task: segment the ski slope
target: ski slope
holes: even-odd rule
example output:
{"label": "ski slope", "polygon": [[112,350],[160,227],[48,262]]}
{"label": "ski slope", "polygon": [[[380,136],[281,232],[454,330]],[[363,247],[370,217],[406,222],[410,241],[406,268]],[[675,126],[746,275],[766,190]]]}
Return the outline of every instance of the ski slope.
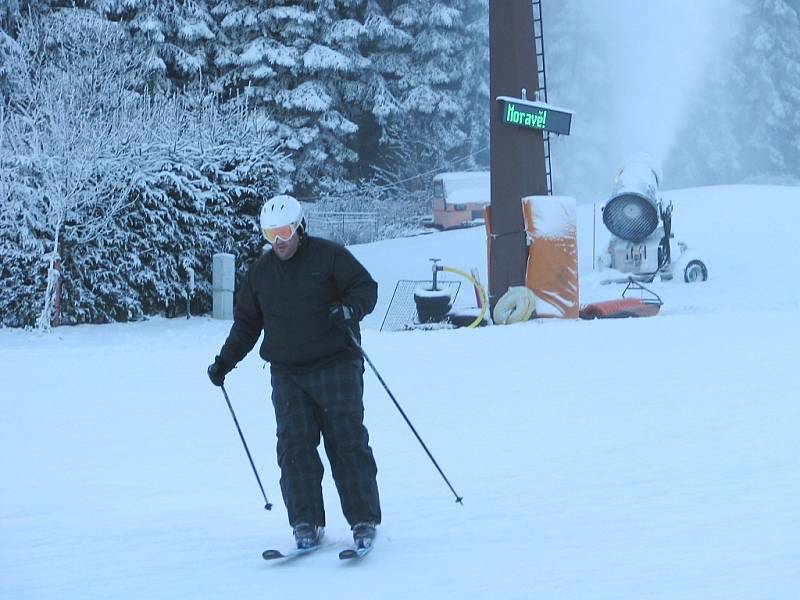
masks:
{"label": "ski slope", "polygon": [[[61,328],[47,335],[0,329],[0,596],[3,600],[351,598],[690,599],[791,599],[800,596],[800,415],[797,342],[800,335],[800,280],[796,273],[800,187],[735,186],[666,192],[675,204],[672,230],[706,258],[711,278],[703,284],[654,283],[666,305],[655,318],[600,321],[534,321],[506,327],[389,333],[378,331],[397,279],[428,279],[431,256],[462,270],[477,266],[486,282],[484,231],[473,229],[392,240],[352,248],[380,283],[379,305],[365,321],[364,347],[465,503],[459,507],[370,370],[366,375],[366,419],[377,461],[384,516],[375,551],[358,564],[341,563],[335,555],[350,539],[329,473],[324,480],[328,522],[325,549],[290,563],[265,563],[259,556],[264,548],[290,545],[290,533],[280,497],[267,373],[255,351],[228,377],[226,385],[274,510],[267,512],[222,395],[206,380],[205,369],[225,339],[230,323],[200,318]],[[583,299],[614,298],[623,286],[601,286],[592,272],[592,205],[578,207]],[[474,303],[472,292],[464,285],[459,304]]]}

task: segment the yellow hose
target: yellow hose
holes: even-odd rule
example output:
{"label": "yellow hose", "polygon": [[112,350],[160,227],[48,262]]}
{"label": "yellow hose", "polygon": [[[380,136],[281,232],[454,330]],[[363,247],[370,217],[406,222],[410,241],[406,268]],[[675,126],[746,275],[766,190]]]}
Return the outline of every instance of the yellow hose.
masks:
{"label": "yellow hose", "polygon": [[488,299],[482,285],[470,274],[455,268],[443,266],[441,270],[456,274],[468,280],[479,290],[482,300],[482,305],[480,315],[466,328],[475,328],[482,322],[488,307]]}

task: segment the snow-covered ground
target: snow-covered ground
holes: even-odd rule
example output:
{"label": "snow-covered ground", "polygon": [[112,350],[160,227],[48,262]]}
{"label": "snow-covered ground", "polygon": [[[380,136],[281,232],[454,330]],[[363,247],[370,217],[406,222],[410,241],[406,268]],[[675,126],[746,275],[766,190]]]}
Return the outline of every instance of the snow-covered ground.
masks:
{"label": "snow-covered ground", "polygon": [[[222,395],[206,380],[205,369],[226,336],[230,324],[201,318],[58,329],[47,335],[0,329],[0,599],[364,598],[787,599],[800,597],[800,379],[797,372],[800,331],[800,279],[796,274],[800,188],[739,186],[685,190],[668,194],[675,203],[673,231],[707,258],[711,279],[704,284],[655,283],[666,305],[655,318],[602,321],[535,321],[506,327],[391,333],[378,331],[397,279],[427,279],[432,256],[463,270],[478,266],[486,282],[484,231],[474,229],[387,241],[352,249],[380,282],[380,303],[365,323],[364,346],[464,501],[459,507],[370,370],[366,376],[366,418],[378,464],[384,516],[375,552],[358,565],[339,562],[335,551],[350,540],[329,474],[324,481],[329,520],[325,550],[286,564],[265,563],[259,556],[263,548],[289,545],[289,531],[279,492],[268,380],[255,351],[229,376],[226,384],[274,509],[267,513]],[[583,299],[616,298],[622,286],[600,286],[591,272],[592,206],[579,207]],[[465,285],[459,303],[474,300]]]}

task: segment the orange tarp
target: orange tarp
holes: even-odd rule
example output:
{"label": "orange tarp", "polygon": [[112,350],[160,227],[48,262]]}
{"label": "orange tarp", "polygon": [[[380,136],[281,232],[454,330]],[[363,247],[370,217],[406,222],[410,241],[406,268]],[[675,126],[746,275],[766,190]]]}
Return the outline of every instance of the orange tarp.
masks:
{"label": "orange tarp", "polygon": [[578,318],[579,310],[577,232],[575,210],[575,199],[568,197],[546,196],[531,196],[522,199],[525,227],[530,242],[525,285],[533,291],[536,298],[536,317]]}

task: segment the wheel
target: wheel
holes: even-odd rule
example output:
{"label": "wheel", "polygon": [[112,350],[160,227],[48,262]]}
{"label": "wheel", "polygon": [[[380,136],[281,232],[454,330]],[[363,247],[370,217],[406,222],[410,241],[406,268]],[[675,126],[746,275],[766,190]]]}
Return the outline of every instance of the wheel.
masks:
{"label": "wheel", "polygon": [[684,278],[685,282],[690,283],[706,281],[708,277],[707,269],[704,263],[699,260],[691,260],[684,269]]}

